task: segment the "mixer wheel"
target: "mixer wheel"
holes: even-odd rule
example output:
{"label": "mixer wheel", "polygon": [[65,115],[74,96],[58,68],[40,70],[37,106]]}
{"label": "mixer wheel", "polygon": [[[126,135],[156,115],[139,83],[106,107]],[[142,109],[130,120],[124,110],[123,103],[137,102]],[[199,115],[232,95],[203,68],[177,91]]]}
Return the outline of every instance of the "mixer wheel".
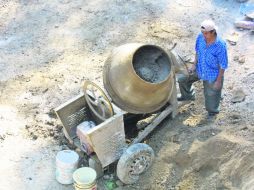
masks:
{"label": "mixer wheel", "polygon": [[146,144],[142,143],[138,143],[130,146],[123,154],[118,162],[117,167],[117,175],[118,177],[123,183],[128,184],[132,184],[136,182],[139,178],[139,176],[143,173],[151,166],[154,159],[154,152],[152,148]]}

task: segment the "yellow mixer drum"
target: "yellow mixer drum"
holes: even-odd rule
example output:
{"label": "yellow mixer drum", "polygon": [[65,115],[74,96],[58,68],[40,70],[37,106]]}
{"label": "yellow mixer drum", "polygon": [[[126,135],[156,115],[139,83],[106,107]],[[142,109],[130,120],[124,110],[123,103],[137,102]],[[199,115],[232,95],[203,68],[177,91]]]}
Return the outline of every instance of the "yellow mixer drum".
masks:
{"label": "yellow mixer drum", "polygon": [[156,111],[166,104],[171,96],[175,80],[172,62],[166,52],[161,48],[157,46],[137,43],[130,43],[118,47],[113,50],[105,63],[103,73],[103,80],[104,86],[112,100],[119,108],[130,113],[151,113]]}

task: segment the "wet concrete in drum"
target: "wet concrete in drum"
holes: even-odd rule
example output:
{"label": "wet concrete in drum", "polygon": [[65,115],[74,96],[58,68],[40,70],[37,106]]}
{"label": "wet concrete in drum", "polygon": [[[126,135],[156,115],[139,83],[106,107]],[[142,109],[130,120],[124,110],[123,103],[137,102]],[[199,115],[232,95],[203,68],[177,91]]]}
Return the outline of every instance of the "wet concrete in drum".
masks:
{"label": "wet concrete in drum", "polygon": [[170,62],[166,54],[158,48],[150,46],[146,46],[141,48],[135,53],[133,61],[133,65],[136,72],[139,77],[148,82],[153,83],[159,83],[165,80],[169,76],[171,68],[170,67]]}

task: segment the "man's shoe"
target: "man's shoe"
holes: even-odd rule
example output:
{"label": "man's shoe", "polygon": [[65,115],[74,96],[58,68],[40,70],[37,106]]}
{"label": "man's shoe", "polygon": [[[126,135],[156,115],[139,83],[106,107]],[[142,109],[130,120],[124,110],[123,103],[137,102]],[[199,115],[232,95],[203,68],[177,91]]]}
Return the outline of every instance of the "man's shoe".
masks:
{"label": "man's shoe", "polygon": [[214,121],[215,120],[218,113],[216,112],[208,112],[207,119],[209,121]]}
{"label": "man's shoe", "polygon": [[218,113],[219,112],[208,112],[208,116],[216,116]]}

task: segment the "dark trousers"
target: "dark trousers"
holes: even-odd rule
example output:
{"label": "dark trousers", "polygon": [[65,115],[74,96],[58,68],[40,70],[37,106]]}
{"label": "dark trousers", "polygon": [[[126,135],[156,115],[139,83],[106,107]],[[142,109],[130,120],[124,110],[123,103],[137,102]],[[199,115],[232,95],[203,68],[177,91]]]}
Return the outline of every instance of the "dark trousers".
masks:
{"label": "dark trousers", "polygon": [[[205,105],[206,110],[210,113],[219,113],[219,108],[221,97],[222,88],[223,84],[223,80],[222,79],[222,84],[220,89],[214,89],[214,82],[204,81],[203,82],[204,89]],[[184,75],[178,77],[179,88],[181,93],[182,98],[187,100],[190,99],[194,99],[195,97],[195,91],[193,87],[193,83],[199,80],[200,80],[197,75],[196,73],[195,73],[188,76]]]}

